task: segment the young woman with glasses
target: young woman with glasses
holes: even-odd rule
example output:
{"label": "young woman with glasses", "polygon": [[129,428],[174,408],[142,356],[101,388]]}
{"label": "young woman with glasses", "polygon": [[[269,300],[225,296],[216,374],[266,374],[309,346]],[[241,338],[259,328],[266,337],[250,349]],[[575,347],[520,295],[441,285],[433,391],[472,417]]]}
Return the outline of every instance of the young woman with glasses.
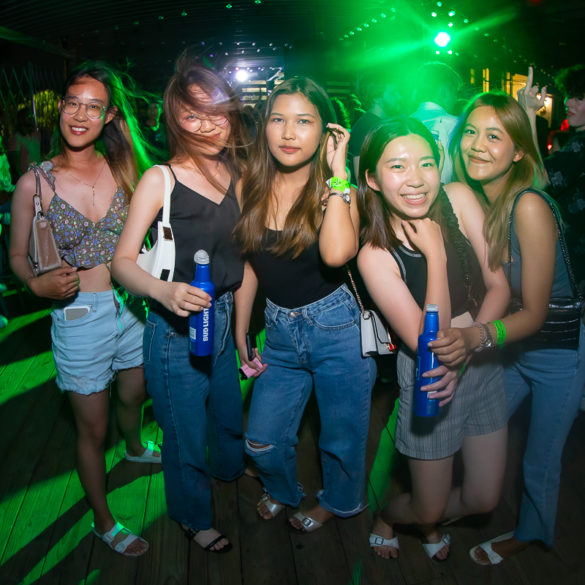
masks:
{"label": "young woman with glasses", "polygon": [[[154,167],[145,173],[135,191],[128,219],[115,254],[112,272],[129,290],[151,299],[144,340],[144,356],[148,392],[152,397],[155,416],[164,433],[162,452],[168,515],[182,526],[189,538],[207,551],[224,553],[232,548],[230,541],[214,527],[211,503],[211,476],[227,481],[237,479],[244,471],[242,432],[242,401],[230,324],[234,293],[240,285],[243,273],[241,254],[232,237],[232,230],[241,214],[234,187],[242,170],[246,141],[241,104],[226,82],[209,69],[194,64],[185,57],[179,60],[176,73],[171,79],[163,96],[171,158],[167,166],[171,176],[170,221],[174,237],[176,258],[172,283],[157,279],[138,267],[136,260],[146,233],[162,218],[164,184],[162,169]],[[189,351],[188,319],[191,314],[210,306],[211,298],[199,288],[190,286],[194,273],[194,253],[201,249],[206,250],[210,258],[211,278],[216,288],[213,354],[209,360],[192,358]]]}
{"label": "young woman with glasses", "polygon": [[[133,557],[145,554],[149,544],[115,521],[106,500],[104,446],[108,423],[109,385],[117,375],[118,385],[117,419],[126,441],[126,460],[142,462],[160,463],[160,451],[151,443],[145,448],[141,441],[142,404],[145,398],[141,343],[143,333],[144,313],[141,300],[133,301],[114,289],[110,272],[110,262],[127,214],[130,196],[139,175],[138,154],[145,155],[141,140],[131,138],[137,126],[126,85],[130,83],[104,64],[88,62],[77,69],[67,81],[60,104],[58,154],[26,173],[18,182],[12,205],[12,238],[10,251],[12,268],[33,294],[53,300],[52,329],[53,352],[57,371],[57,384],[70,398],[78,433],[77,440],[78,473],[94,515],[92,531],[115,551]],[[51,225],[62,260],[62,267],[38,276],[33,273],[27,257],[33,210],[33,195],[36,191],[35,173],[40,177],[42,208]]]}

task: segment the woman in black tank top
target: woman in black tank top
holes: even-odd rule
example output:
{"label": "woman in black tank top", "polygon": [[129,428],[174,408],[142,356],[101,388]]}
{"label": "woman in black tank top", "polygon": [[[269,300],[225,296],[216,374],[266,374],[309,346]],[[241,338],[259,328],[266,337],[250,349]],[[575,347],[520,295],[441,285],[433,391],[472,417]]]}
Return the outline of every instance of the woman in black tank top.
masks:
{"label": "woman in black tank top", "polygon": [[[163,96],[171,159],[168,163],[171,175],[170,222],[174,237],[175,263],[172,281],[159,280],[140,268],[136,262],[145,234],[160,218],[164,191],[163,170],[155,167],[146,172],[137,187],[111,268],[118,280],[135,293],[152,299],[144,337],[145,374],[155,416],[164,433],[162,452],[168,514],[182,526],[188,536],[207,551],[224,553],[231,549],[230,540],[213,527],[211,503],[211,475],[229,482],[243,474],[242,407],[235,352],[230,323],[234,292],[240,285],[244,267],[231,233],[240,213],[234,187],[242,167],[246,136],[240,102],[225,81],[211,71],[182,57],[177,64],[177,72],[171,79]],[[204,291],[189,284],[194,274],[193,254],[201,248],[208,252],[212,279],[216,287],[213,354],[209,359],[195,359],[189,352],[188,319],[191,314],[210,306],[211,298]]]}
{"label": "woman in black tank top", "polygon": [[[395,444],[397,449],[408,457],[412,479],[412,492],[395,497],[376,519],[369,543],[384,559],[398,557],[399,543],[393,528],[394,524],[417,524],[423,536],[423,546],[429,557],[444,560],[449,552],[449,535],[441,533],[435,524],[442,519],[489,511],[497,504],[505,465],[506,431],[505,400],[502,393],[501,368],[496,359],[473,359],[463,374],[442,365],[434,374],[443,378],[426,388],[439,391],[432,397],[440,400],[440,414],[430,419],[415,417],[412,410],[417,339],[423,328],[425,304],[438,304],[441,327],[447,327],[452,321],[471,324],[474,318],[484,321],[500,318],[510,297],[502,270],[491,271],[487,262],[487,247],[482,232],[483,212],[473,193],[459,182],[440,186],[439,150],[430,132],[417,120],[403,117],[388,120],[370,133],[363,146],[360,158],[358,202],[362,219],[361,235],[364,245],[358,256],[358,266],[370,295],[401,340],[397,364],[400,395]],[[452,468],[454,455],[461,447],[464,452],[465,479],[461,487],[452,489]]]}
{"label": "woman in black tank top", "polygon": [[[253,458],[265,490],[256,507],[261,518],[273,519],[285,506],[297,508],[304,494],[296,478],[296,455],[297,431],[308,399],[314,387],[321,419],[320,446],[324,488],[318,493],[319,505],[290,517],[292,527],[310,533],[334,515],[342,517],[354,515],[364,509],[365,451],[369,419],[370,395],[376,370],[372,358],[362,358],[360,349],[359,308],[344,284],[342,266],[357,254],[359,221],[354,196],[347,181],[345,161],[349,132],[333,122],[336,118],[325,91],[308,78],[292,78],[280,85],[271,95],[242,186],[243,211],[235,232],[247,255],[243,283],[236,300],[236,341],[241,359],[258,377],[254,386],[245,445],[246,452]],[[266,341],[260,363],[247,355],[245,339],[258,282],[266,295]]]}

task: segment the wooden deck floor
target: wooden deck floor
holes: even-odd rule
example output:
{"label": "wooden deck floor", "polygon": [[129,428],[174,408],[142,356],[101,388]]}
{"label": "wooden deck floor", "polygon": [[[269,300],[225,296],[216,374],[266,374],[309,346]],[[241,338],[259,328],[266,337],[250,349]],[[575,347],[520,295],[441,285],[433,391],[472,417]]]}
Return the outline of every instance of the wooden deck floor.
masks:
{"label": "wooden deck floor", "polygon": [[[8,329],[0,332],[0,444],[3,456],[0,475],[0,584],[133,585],[461,585],[581,585],[585,583],[585,558],[580,531],[585,519],[585,416],[581,414],[574,426],[565,451],[556,547],[551,551],[535,546],[495,568],[476,566],[468,557],[469,546],[513,528],[518,498],[520,457],[523,433],[522,415],[514,419],[511,430],[510,455],[504,495],[498,510],[488,517],[458,522],[446,528],[453,540],[451,557],[443,564],[428,561],[415,534],[401,534],[401,553],[399,561],[383,561],[370,552],[367,540],[373,509],[404,481],[403,463],[393,455],[392,442],[386,424],[394,406],[395,390],[392,385],[377,385],[374,394],[368,452],[368,487],[369,509],[355,518],[331,521],[314,534],[300,535],[289,530],[284,513],[270,523],[260,520],[254,509],[262,489],[257,481],[246,476],[233,483],[216,483],[214,495],[216,525],[230,536],[235,548],[227,555],[205,554],[197,545],[189,544],[176,524],[166,517],[162,471],[156,466],[129,463],[122,459],[124,446],[113,424],[107,450],[109,500],[114,513],[121,522],[144,535],[151,543],[150,551],[141,559],[129,560],[111,552],[89,532],[91,516],[74,467],[75,431],[69,405],[54,384],[54,367],[50,351],[48,313],[43,310],[11,320]],[[316,493],[320,479],[317,455],[318,418],[312,405],[301,427],[299,449],[299,476],[309,494]],[[162,440],[160,432],[147,405],[144,433],[147,439]]]}

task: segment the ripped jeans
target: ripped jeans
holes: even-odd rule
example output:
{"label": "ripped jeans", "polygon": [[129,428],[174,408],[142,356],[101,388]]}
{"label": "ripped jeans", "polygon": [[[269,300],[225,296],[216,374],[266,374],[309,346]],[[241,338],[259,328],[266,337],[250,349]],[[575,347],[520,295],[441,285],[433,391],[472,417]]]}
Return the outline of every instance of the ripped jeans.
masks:
{"label": "ripped jeans", "polygon": [[371,358],[362,358],[361,354],[358,305],[344,284],[331,294],[311,304],[291,310],[277,306],[268,299],[265,313],[266,325],[266,341],[262,359],[269,367],[255,382],[250,409],[245,445],[246,452],[252,457],[265,487],[272,498],[292,507],[297,507],[304,494],[296,478],[296,454],[297,434],[302,415],[313,388],[316,395],[321,423],[319,445],[323,475],[323,488],[318,495],[321,507],[341,517],[351,516],[363,510],[366,478],[366,444],[369,422],[371,390],[375,381],[375,361]]}

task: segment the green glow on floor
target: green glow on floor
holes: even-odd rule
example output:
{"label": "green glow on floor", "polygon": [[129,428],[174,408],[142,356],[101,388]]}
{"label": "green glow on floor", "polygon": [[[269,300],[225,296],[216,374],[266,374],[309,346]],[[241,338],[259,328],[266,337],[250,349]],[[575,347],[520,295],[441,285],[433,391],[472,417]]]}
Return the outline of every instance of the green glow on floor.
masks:
{"label": "green glow on floor", "polygon": [[387,505],[387,496],[389,480],[393,472],[398,453],[395,448],[394,444],[396,423],[398,410],[398,398],[394,405],[394,409],[381,433],[377,451],[372,466],[369,477],[367,493],[368,502],[371,509],[375,511],[379,510]]}
{"label": "green glow on floor", "polygon": [[13,333],[33,322],[49,315],[52,309],[44,309],[33,313],[20,316],[9,320],[7,326],[3,329],[0,330],[0,343],[9,337]]}
{"label": "green glow on floor", "polygon": [[53,358],[52,351],[50,350],[45,352],[35,355],[7,364],[2,373],[0,389],[0,406],[9,400],[45,383],[56,376]]}

